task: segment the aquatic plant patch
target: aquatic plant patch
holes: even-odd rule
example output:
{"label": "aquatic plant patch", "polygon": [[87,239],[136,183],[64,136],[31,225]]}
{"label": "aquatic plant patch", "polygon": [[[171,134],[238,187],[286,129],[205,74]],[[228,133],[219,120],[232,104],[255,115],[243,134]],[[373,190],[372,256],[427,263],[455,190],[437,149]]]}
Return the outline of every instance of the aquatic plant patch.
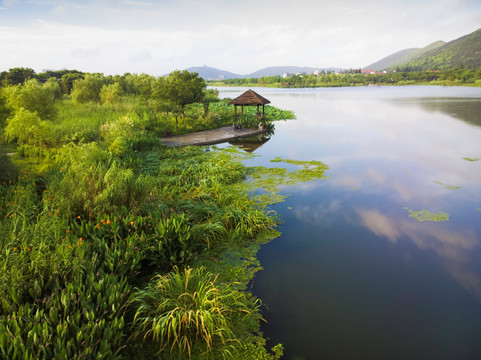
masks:
{"label": "aquatic plant patch", "polygon": [[409,217],[415,218],[417,220],[421,222],[428,221],[432,222],[436,222],[449,221],[449,216],[451,215],[445,212],[439,211],[437,212],[439,213],[434,213],[424,209],[418,211],[405,207],[403,208],[409,212]]}
{"label": "aquatic plant patch", "polygon": [[434,181],[434,183],[441,185],[446,189],[451,190],[457,190],[461,188],[460,186],[445,184],[439,181]]}
{"label": "aquatic plant patch", "polygon": [[279,187],[283,185],[294,185],[300,183],[316,180],[327,179],[326,173],[328,166],[322,162],[313,160],[307,161],[288,159],[283,159],[278,157],[269,161],[276,163],[281,163],[294,165],[294,169],[290,171],[286,168],[282,167],[255,167],[249,168],[248,174],[249,176],[247,186],[251,192],[255,192],[254,197],[261,203],[265,205],[283,201],[287,195],[281,195]]}

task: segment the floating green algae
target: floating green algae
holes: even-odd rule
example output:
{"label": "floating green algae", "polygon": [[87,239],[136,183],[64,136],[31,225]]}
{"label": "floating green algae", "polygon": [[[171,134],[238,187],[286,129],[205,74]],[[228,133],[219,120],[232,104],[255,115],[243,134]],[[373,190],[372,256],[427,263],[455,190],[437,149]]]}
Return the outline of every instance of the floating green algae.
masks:
{"label": "floating green algae", "polygon": [[478,161],[481,159],[479,158],[473,158],[467,157],[463,157],[464,160],[473,162]]}
{"label": "floating green algae", "polygon": [[421,222],[427,221],[434,222],[449,221],[449,217],[450,215],[451,214],[440,211],[437,212],[439,213],[434,213],[424,209],[417,211],[404,207],[405,210],[408,210],[409,214],[409,217],[412,217]]}
{"label": "floating green algae", "polygon": [[[296,168],[292,170],[281,167],[268,167],[262,166],[246,167],[246,181],[237,184],[235,191],[245,191],[249,192],[252,198],[262,206],[278,203],[283,201],[290,194],[280,194],[279,186],[286,185],[294,185],[315,180],[327,179],[326,173],[328,166],[320,161],[312,160],[306,161],[281,158],[277,157],[269,161],[273,163],[282,163],[292,165]],[[257,156],[235,147],[230,147],[222,149],[214,146],[210,147],[217,152],[219,161],[230,159],[235,159],[240,161],[250,159]]]}
{"label": "floating green algae", "polygon": [[314,180],[326,179],[326,173],[328,166],[320,161],[311,160],[307,161],[284,159],[277,157],[269,162],[290,164],[300,168],[290,171],[288,169],[279,167],[270,168],[261,166],[249,168],[248,175],[248,186],[250,191],[261,191],[261,194],[253,195],[257,200],[265,204],[271,204],[283,201],[287,195],[279,195],[279,186],[284,185],[294,185],[300,183],[308,182]]}
{"label": "floating green algae", "polygon": [[453,190],[457,190],[461,188],[460,186],[445,184],[439,181],[434,181],[434,183],[441,185],[446,189]]}

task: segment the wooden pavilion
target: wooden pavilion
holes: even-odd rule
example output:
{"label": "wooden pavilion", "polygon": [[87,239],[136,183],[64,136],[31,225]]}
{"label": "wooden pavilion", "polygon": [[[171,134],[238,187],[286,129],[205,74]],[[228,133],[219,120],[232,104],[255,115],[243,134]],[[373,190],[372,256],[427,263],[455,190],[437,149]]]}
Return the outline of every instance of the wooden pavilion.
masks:
{"label": "wooden pavilion", "polygon": [[253,90],[249,89],[238,97],[234,99],[227,104],[235,106],[234,111],[234,116],[237,120],[237,106],[241,106],[241,115],[243,115],[244,106],[257,106],[257,116],[261,118],[259,109],[262,104],[262,119],[265,115],[264,111],[265,109],[264,105],[271,103],[268,99],[265,98],[253,91]]}

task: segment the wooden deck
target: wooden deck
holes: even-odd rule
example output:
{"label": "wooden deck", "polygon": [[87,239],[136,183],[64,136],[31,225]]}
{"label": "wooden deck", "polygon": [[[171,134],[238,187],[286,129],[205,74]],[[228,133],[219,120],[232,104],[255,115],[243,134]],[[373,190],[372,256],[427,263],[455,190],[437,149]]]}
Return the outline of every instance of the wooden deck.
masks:
{"label": "wooden deck", "polygon": [[160,139],[164,145],[175,147],[193,145],[199,146],[204,145],[211,145],[230,141],[230,140],[262,134],[265,130],[253,129],[235,129],[231,126],[228,126],[211,130],[201,131],[193,133],[168,137],[164,137]]}

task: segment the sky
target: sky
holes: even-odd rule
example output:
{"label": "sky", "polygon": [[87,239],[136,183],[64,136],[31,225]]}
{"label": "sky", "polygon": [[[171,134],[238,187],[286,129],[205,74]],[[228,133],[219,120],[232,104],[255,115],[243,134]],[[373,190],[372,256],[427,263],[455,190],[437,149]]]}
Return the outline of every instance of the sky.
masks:
{"label": "sky", "polygon": [[99,72],[108,75],[131,73],[145,73],[157,76],[179,69],[205,65],[240,74],[248,74],[266,67],[283,65],[318,67],[361,68],[403,49],[416,47],[421,48],[437,40],[451,41],[481,28],[481,1],[475,0],[192,0],[0,0],[0,72],[15,67],[29,67],[40,73],[44,70],[74,69],[87,72]]}

